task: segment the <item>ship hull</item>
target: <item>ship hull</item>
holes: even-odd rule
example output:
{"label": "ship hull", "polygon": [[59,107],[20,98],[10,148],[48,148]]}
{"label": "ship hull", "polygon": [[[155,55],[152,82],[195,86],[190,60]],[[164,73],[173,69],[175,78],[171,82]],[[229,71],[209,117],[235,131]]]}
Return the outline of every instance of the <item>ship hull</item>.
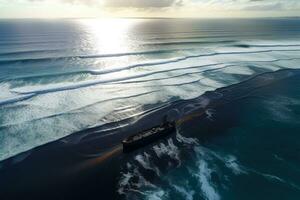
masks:
{"label": "ship hull", "polygon": [[134,141],[127,142],[125,141],[122,142],[123,146],[123,152],[127,153],[143,147],[156,141],[159,139],[160,139],[167,136],[173,132],[175,131],[175,126],[171,126],[173,127],[169,127],[164,130],[159,132],[159,133],[154,134],[141,139]]}

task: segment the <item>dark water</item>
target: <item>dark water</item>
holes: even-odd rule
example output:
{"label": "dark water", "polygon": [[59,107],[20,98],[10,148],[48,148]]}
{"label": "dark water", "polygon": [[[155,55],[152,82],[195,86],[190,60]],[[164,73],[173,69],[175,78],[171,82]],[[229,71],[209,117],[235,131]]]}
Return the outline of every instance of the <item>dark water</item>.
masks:
{"label": "dark water", "polygon": [[289,73],[294,74],[269,85],[257,85],[261,80],[255,79],[235,87],[218,91],[218,94],[225,94],[209,107],[210,114],[207,113],[200,117],[196,117],[180,126],[175,136],[130,156],[123,165],[121,181],[119,183],[119,193],[124,195],[128,199],[298,199],[300,195],[300,173],[299,169],[300,163],[300,143],[299,139],[300,127],[299,121],[300,113],[300,87],[299,71],[287,71],[261,78],[266,79],[285,76]]}
{"label": "dark water", "polygon": [[[0,195],[5,199],[18,199],[27,197],[31,199],[206,199],[212,200],[225,199],[300,199],[299,142],[299,85],[300,20],[295,19],[219,20],[120,19],[116,20],[0,20]],[[119,147],[121,140],[134,132],[159,124],[164,115],[180,121],[177,131],[172,136],[131,154],[122,154]]]}

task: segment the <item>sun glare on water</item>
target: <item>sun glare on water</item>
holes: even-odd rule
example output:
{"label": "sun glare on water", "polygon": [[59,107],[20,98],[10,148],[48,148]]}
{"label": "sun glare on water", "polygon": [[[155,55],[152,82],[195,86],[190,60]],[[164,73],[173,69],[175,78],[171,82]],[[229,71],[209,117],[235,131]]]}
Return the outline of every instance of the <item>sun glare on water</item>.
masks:
{"label": "sun glare on water", "polygon": [[133,20],[123,19],[92,19],[88,20],[80,20],[79,22],[82,26],[88,37],[88,42],[92,45],[94,50],[98,53],[102,53],[108,54],[129,52],[131,49],[131,43],[129,39],[130,30],[137,22]]}

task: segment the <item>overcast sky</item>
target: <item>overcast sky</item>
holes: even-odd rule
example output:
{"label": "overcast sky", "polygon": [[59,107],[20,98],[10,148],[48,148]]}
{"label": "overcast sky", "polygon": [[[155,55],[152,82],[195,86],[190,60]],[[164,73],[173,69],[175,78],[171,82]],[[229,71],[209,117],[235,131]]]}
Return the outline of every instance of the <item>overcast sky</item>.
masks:
{"label": "overcast sky", "polygon": [[199,18],[208,17],[270,17],[293,16],[300,16],[300,0],[0,0],[0,18],[61,18],[70,17],[74,18],[87,17],[201,17]]}

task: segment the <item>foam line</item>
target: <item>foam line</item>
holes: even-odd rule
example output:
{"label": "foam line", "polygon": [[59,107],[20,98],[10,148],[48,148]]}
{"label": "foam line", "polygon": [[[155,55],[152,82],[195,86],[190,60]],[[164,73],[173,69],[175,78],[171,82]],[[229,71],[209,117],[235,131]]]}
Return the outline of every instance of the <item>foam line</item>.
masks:
{"label": "foam line", "polygon": [[[0,65],[3,64],[10,64],[18,62],[26,63],[35,62],[49,62],[58,60],[73,59],[87,59],[96,58],[117,57],[123,56],[138,55],[146,54],[163,53],[171,53],[177,51],[185,51],[183,50],[160,50],[158,51],[154,51],[132,52],[127,53],[107,54],[92,55],[80,56],[68,56],[56,57],[34,58],[26,59],[4,60],[0,60]],[[169,59],[171,60],[157,62],[132,65],[132,67],[131,68],[143,66],[154,65],[164,64],[168,63],[177,62],[185,60],[192,58],[195,58],[209,56],[223,55],[242,54],[264,53],[272,52],[289,51],[300,51],[300,49],[265,49],[267,50],[251,51],[247,51],[225,52],[218,52],[205,54],[201,54],[193,55],[182,57],[175,59]],[[114,71],[116,70],[118,71],[122,69],[123,68],[115,68]],[[98,72],[99,74],[102,72]],[[189,49],[184,49],[187,50]]]}
{"label": "foam line", "polygon": [[149,46],[156,45],[164,46],[171,45],[182,45],[199,44],[216,44],[229,43],[238,42],[235,40],[225,40],[221,41],[186,41],[170,42],[164,42],[148,43],[143,44]]}
{"label": "foam line", "polygon": [[[300,45],[300,44],[292,44],[288,45],[282,44],[272,44],[268,45],[268,44],[263,45],[249,44],[235,44],[230,46],[237,47],[249,48],[252,47],[259,48],[274,47],[272,48],[276,47],[274,48],[279,47],[299,47]],[[277,51],[276,49],[272,50],[274,49],[270,49],[270,50]],[[282,51],[286,50],[287,49],[283,49]],[[292,48],[291,50],[293,50]]]}
{"label": "foam line", "polygon": [[24,54],[22,55],[27,54],[42,53],[52,53],[65,51],[64,52],[71,50],[75,51],[77,49],[73,48],[52,48],[42,49],[36,48],[38,49],[22,50],[6,51],[2,51],[0,52],[0,56],[16,56],[22,54],[20,55]]}
{"label": "foam line", "polygon": [[[229,52],[219,52],[204,54],[193,55],[172,59],[161,61],[152,62],[144,63],[140,63],[123,67],[119,67],[111,69],[98,71],[96,70],[84,70],[72,72],[53,74],[43,75],[31,76],[25,77],[28,78],[37,78],[45,76],[54,77],[52,76],[65,75],[70,75],[81,74],[85,73],[93,75],[100,75],[110,73],[117,72],[125,70],[133,69],[138,67],[153,66],[166,64],[175,63],[193,58],[206,57],[221,55],[245,54],[266,53],[270,52],[291,51],[300,51],[300,49],[288,49],[286,50],[270,50],[250,51]],[[14,80],[12,79],[5,79],[8,80]],[[20,79],[22,77],[20,77],[16,79]],[[1,64],[2,60],[1,62],[0,60],[0,66]],[[58,58],[54,58],[52,59],[56,59]]]}
{"label": "foam line", "polygon": [[140,55],[153,54],[166,53],[172,53],[178,51],[196,50],[196,48],[186,48],[184,49],[172,49],[154,50],[150,51],[132,52],[123,53],[105,54],[94,55],[78,56],[78,57],[83,59],[86,58],[96,58],[113,57],[119,57],[123,56]]}
{"label": "foam line", "polygon": [[[171,72],[189,69],[202,67],[215,66],[216,64],[208,64],[210,65],[195,66],[187,68],[178,68],[166,70],[157,71],[153,72],[136,75],[125,77],[116,78],[104,80],[99,80],[85,81],[78,84],[68,84],[58,87],[51,87],[43,89],[28,91],[23,92],[21,91],[13,90],[13,92],[21,94],[33,94],[31,93],[40,94],[55,92],[59,92],[60,91],[71,90],[86,87],[93,86],[98,84],[102,84],[114,82],[118,82],[120,81],[133,79],[145,77],[160,73]],[[217,64],[219,65],[221,65],[222,64]]]}
{"label": "foam line", "polygon": [[[175,49],[155,50],[151,51],[131,52],[119,53],[105,54],[85,55],[72,56],[52,57],[39,58],[21,59],[9,59],[5,60],[5,59],[0,60],[0,64],[7,64],[17,62],[43,62],[55,60],[74,59],[84,59],[99,58],[118,57],[130,56],[139,55],[155,54],[166,53],[172,53],[178,51],[197,50],[194,48],[187,48],[185,49]],[[0,55],[17,55],[20,53],[0,53]],[[41,52],[39,51],[31,51],[32,53],[39,52]],[[21,53],[29,53],[25,51]],[[46,52],[48,51],[40,51],[42,52]],[[52,51],[50,52],[54,52],[56,51]]]}
{"label": "foam line", "polygon": [[[92,86],[99,84],[104,84],[114,82],[118,82],[126,80],[134,79],[139,78],[150,76],[156,74],[168,72],[172,72],[177,71],[198,68],[221,65],[227,63],[219,63],[217,64],[213,63],[215,64],[210,64],[199,66],[195,66],[183,68],[176,68],[174,69],[157,71],[143,74],[130,76],[128,77],[123,77],[105,80],[97,80],[87,81],[77,84],[68,84],[63,86],[57,87],[51,87],[43,89],[28,91],[23,92],[21,91],[14,90],[13,92],[15,92],[21,94],[33,94],[31,93],[40,94],[49,93],[62,91],[69,90],[79,89],[80,88]],[[263,61],[266,62],[276,62],[280,60],[281,59],[275,59],[277,60],[267,61]]]}
{"label": "foam line", "polygon": [[207,36],[209,35],[205,36],[191,36],[175,37],[160,37],[152,38],[149,40],[162,40],[179,39],[199,39],[216,38],[225,38],[238,37],[261,36],[272,36],[269,34],[261,34],[249,35],[243,34],[245,35],[229,35],[221,36],[223,35]]}
{"label": "foam line", "polygon": [[20,95],[13,97],[4,99],[0,99],[0,106],[3,105],[13,103],[20,101],[23,101],[28,99],[31,98],[36,95],[35,93],[32,93],[28,94]]}
{"label": "foam line", "polygon": [[250,51],[244,52],[246,51],[234,52],[220,52],[204,54],[192,55],[183,57],[179,57],[179,58],[162,61],[153,62],[136,64],[127,66],[127,67],[114,68],[114,69],[99,71],[91,71],[89,72],[93,75],[98,75],[110,73],[117,72],[124,70],[128,70],[134,68],[148,66],[162,65],[165,64],[175,63],[193,58],[206,57],[214,56],[219,55],[227,55],[238,54],[236,55],[245,54],[250,54],[263,53],[267,53],[275,51],[300,51],[300,49],[296,49],[298,50],[266,50],[254,51]]}
{"label": "foam line", "polygon": [[24,42],[14,41],[6,42],[8,41],[2,42],[0,40],[0,45],[29,45],[34,44],[32,45],[37,44],[47,44],[51,43],[51,44],[55,43],[59,44],[64,43],[69,43],[72,41],[60,40],[62,41],[54,40],[52,41],[36,41]]}
{"label": "foam line", "polygon": [[[12,78],[3,79],[6,81],[25,80],[27,79],[42,78],[62,76],[69,76],[79,74],[101,75],[104,74],[109,73],[110,70],[106,71],[106,70],[99,72],[100,71],[90,70],[83,70],[79,71],[73,71],[62,73],[44,74],[37,75],[31,76],[23,76]],[[290,58],[286,59],[277,59],[266,61],[251,61],[256,63],[261,62],[269,62],[284,61],[300,59],[300,58]],[[144,65],[142,64],[143,63],[132,66],[129,66],[121,68],[118,68],[118,70],[113,69],[113,71],[112,72],[125,70],[133,68],[136,66],[139,67]],[[236,62],[229,62],[232,63],[243,63],[242,61],[238,61]],[[224,63],[216,63],[212,65],[226,64]],[[155,66],[155,63],[154,64]]]}
{"label": "foam line", "polygon": [[0,53],[0,56],[12,56],[25,55],[29,54],[28,55],[32,54],[41,53],[58,53],[65,52],[67,50],[72,50],[70,49],[48,49],[46,50],[35,50],[21,51],[5,52]]}

